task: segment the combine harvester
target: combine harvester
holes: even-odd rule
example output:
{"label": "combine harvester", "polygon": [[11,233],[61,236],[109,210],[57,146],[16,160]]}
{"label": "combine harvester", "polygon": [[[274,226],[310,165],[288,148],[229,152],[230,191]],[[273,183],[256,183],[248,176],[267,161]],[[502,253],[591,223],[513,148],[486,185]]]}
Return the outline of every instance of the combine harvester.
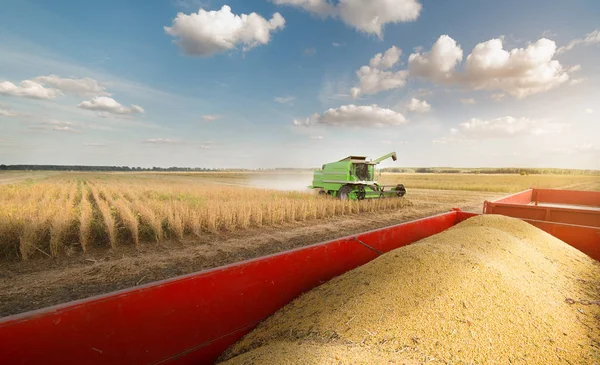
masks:
{"label": "combine harvester", "polygon": [[[376,169],[376,165],[391,157],[395,162],[397,159],[396,153],[393,152],[376,159],[367,161],[366,157],[362,156],[349,156],[339,161],[330,163],[324,164],[321,169],[314,172],[313,183],[309,188],[314,189],[319,189],[319,194],[334,196],[342,200],[358,200],[387,197],[403,197],[406,193],[405,185],[399,184],[390,186],[380,185],[375,181]],[[389,187],[391,190],[384,190]]]}
{"label": "combine harvester", "polygon": [[[280,253],[119,291],[0,319],[0,359],[7,364],[211,364],[229,347],[277,310],[301,294],[335,277],[370,261],[381,254],[443,231],[477,214],[454,210],[446,213]],[[531,189],[494,202],[484,202],[484,214],[497,213],[520,218],[568,243],[596,260],[600,260],[600,192],[586,192]]]}

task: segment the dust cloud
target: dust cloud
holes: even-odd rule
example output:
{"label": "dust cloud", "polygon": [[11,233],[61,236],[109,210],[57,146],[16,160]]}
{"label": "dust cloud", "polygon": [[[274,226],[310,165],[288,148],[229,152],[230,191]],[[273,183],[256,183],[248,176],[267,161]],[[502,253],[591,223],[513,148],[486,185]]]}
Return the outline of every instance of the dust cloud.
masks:
{"label": "dust cloud", "polygon": [[307,187],[312,184],[313,172],[303,172],[301,173],[279,174],[262,174],[250,177],[243,182],[246,185],[259,188],[286,191],[294,191],[310,193],[312,190]]}

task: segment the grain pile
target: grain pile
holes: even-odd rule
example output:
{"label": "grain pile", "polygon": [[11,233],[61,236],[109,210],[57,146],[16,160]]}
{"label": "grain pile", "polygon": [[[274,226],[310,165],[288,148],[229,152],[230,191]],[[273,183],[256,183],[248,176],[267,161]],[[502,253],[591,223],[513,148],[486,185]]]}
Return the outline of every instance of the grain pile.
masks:
{"label": "grain pile", "polygon": [[486,215],[472,218],[442,233],[385,254],[369,263],[336,278],[304,294],[263,322],[252,332],[225,352],[220,360],[228,365],[260,363],[271,364],[507,364],[595,364],[600,362],[600,302],[592,303],[600,300],[600,264],[567,244],[520,220],[501,216]]}

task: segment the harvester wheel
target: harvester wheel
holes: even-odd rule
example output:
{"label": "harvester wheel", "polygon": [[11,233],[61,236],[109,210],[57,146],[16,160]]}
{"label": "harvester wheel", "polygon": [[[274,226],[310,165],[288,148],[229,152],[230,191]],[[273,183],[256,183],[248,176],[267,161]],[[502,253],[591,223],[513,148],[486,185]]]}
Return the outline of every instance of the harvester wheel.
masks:
{"label": "harvester wheel", "polygon": [[318,194],[321,196],[327,195],[327,192],[324,190],[319,190]]}
{"label": "harvester wheel", "polygon": [[357,193],[356,191],[357,198],[358,200],[362,200],[365,199],[366,195],[366,192],[364,186],[359,186],[358,189]]}
{"label": "harvester wheel", "polygon": [[398,197],[402,197],[406,194],[406,190],[403,184],[399,184],[392,190],[396,191]]}
{"label": "harvester wheel", "polygon": [[340,200],[348,200],[349,198],[349,194],[352,192],[353,188],[351,185],[344,185],[338,190],[338,194],[337,195]]}

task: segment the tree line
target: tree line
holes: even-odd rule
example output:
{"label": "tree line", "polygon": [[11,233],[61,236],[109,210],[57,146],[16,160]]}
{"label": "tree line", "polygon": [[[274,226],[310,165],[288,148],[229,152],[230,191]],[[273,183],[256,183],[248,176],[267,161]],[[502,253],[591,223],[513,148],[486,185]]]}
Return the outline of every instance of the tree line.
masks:
{"label": "tree line", "polygon": [[401,173],[460,173],[483,174],[511,174],[530,175],[546,174],[569,175],[600,175],[600,170],[580,169],[543,168],[448,168],[440,167],[418,168],[387,168],[381,169],[382,172]]}

